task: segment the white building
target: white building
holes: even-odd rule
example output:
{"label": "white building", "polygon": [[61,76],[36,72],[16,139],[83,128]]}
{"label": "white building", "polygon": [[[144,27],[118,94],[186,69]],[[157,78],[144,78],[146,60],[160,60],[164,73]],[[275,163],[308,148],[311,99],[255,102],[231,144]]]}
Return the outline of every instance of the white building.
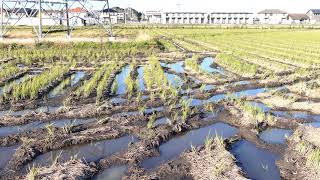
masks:
{"label": "white building", "polygon": [[167,12],[162,14],[162,23],[165,24],[208,24],[209,20],[209,14],[202,12]]}
{"label": "white building", "polygon": [[214,12],[210,14],[209,24],[253,24],[255,19],[253,13],[243,12]]}
{"label": "white building", "polygon": [[311,24],[312,23],[320,23],[320,9],[312,9],[308,11],[307,14],[309,16]]}
{"label": "white building", "polygon": [[288,20],[284,23],[289,24],[310,24],[310,19],[308,15],[306,14],[288,14],[287,19]]}
{"label": "white building", "polygon": [[170,12],[152,11],[148,11],[144,13],[148,22],[148,23],[159,24],[214,24],[253,24],[255,19],[253,13],[243,12],[215,12],[211,13],[199,12]]}
{"label": "white building", "polygon": [[112,9],[105,9],[99,12],[100,14],[99,13],[100,19],[101,19],[105,22],[106,22],[110,23],[109,22],[111,19],[111,24],[117,24],[124,23],[125,21],[125,13],[123,12],[119,12]]}
{"label": "white building", "polygon": [[258,13],[258,17],[260,25],[261,24],[283,24],[287,20],[288,14],[287,12],[277,9],[267,9]]}
{"label": "white building", "polygon": [[145,19],[148,23],[155,24],[161,24],[162,22],[162,14],[164,14],[160,11],[147,11],[144,13]]}

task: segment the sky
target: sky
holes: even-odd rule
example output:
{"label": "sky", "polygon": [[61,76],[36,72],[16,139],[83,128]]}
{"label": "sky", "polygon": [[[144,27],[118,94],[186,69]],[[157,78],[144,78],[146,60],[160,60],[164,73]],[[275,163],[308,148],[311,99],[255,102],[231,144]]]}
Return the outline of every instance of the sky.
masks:
{"label": "sky", "polygon": [[109,2],[111,7],[117,6],[124,7],[132,7],[140,11],[154,10],[173,11],[203,11],[207,12],[220,11],[228,11],[226,12],[235,11],[239,11],[258,12],[265,9],[281,9],[290,13],[306,13],[310,9],[320,9],[320,0],[109,0]]}

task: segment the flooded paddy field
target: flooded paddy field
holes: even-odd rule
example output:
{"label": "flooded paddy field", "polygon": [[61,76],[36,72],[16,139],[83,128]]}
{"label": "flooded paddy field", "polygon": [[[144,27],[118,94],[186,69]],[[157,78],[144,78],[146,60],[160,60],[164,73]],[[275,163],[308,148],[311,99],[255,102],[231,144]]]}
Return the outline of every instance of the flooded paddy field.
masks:
{"label": "flooded paddy field", "polygon": [[[0,179],[111,179],[237,179],[291,179],[295,176],[311,179],[319,179],[319,159],[320,95],[319,68],[320,64],[317,60],[320,56],[316,47],[320,47],[318,41],[297,37],[293,40],[302,48],[289,48],[287,33],[308,33],[314,35],[314,31],[298,32],[247,30],[225,30],[229,33],[205,29],[156,29],[157,33],[149,30],[131,30],[149,34],[150,40],[107,43],[80,43],[66,44],[42,43],[29,47],[23,45],[14,48],[9,45],[3,45],[3,49],[10,49],[11,53],[4,51],[0,53],[0,58],[12,60],[1,61],[0,68],[6,71],[0,75]],[[260,33],[265,33],[265,38],[255,37]],[[278,38],[276,45],[271,39]],[[307,49],[309,53],[305,53],[301,49]],[[313,46],[307,45],[310,40]]]}

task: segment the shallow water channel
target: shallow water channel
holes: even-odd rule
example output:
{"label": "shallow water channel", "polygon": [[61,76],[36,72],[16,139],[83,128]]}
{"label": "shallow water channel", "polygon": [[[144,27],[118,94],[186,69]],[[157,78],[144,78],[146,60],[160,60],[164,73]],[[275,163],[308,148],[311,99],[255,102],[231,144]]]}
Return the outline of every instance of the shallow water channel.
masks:
{"label": "shallow water channel", "polygon": [[60,162],[64,162],[69,160],[74,157],[90,162],[97,161],[105,157],[121,151],[127,149],[129,144],[132,143],[138,142],[137,138],[133,136],[126,136],[115,139],[107,140],[97,142],[93,142],[88,144],[77,145],[56,150],[46,153],[37,157],[31,164],[45,166],[50,165],[57,160]]}
{"label": "shallow water channel", "polygon": [[144,169],[149,170],[153,169],[168,161],[172,160],[178,157],[182,152],[191,148],[191,145],[195,146],[203,145],[206,137],[209,136],[213,137],[217,135],[218,135],[224,138],[228,138],[236,134],[237,130],[237,129],[226,124],[222,123],[217,123],[212,125],[198,129],[190,131],[181,136],[175,137],[167,142],[163,144],[159,147],[160,156],[156,157],[152,157],[143,161],[141,165]]}
{"label": "shallow water channel", "polygon": [[127,173],[128,168],[125,164],[124,166],[119,166],[111,167],[99,173],[95,176],[94,175],[93,180],[121,180],[123,176],[124,178],[126,171]]}
{"label": "shallow water channel", "polygon": [[263,180],[280,180],[280,172],[275,163],[277,161],[276,160],[280,159],[280,155],[276,154],[273,153],[263,149],[258,148],[253,144],[245,140],[242,140],[232,145],[231,149],[231,153],[235,156],[238,162],[238,164],[242,169],[248,178],[252,179]]}
{"label": "shallow water channel", "polygon": [[0,118],[4,116],[21,116],[25,115],[29,113],[37,113],[41,112],[52,113],[59,109],[62,106],[42,106],[35,109],[26,109],[18,111],[14,111],[8,110],[4,111],[0,111]]}
{"label": "shallow water channel", "polygon": [[214,58],[210,57],[207,57],[206,59],[205,57],[200,65],[201,69],[207,73],[218,73],[222,75],[224,75],[224,70],[222,68],[218,67],[214,68],[216,67],[212,67],[212,66],[214,62]]}
{"label": "shallow water channel", "polygon": [[86,74],[85,72],[81,71],[80,71],[73,74],[69,77],[64,80],[57,86],[48,93],[48,98],[55,98],[55,97],[63,95],[67,90],[69,87],[73,87],[75,85],[80,82],[80,81]]}
{"label": "shallow water channel", "polygon": [[128,65],[124,67],[121,72],[117,75],[116,76],[115,83],[114,81],[113,86],[116,86],[116,95],[122,95],[126,93],[127,86],[125,81],[128,76],[129,76],[132,69],[131,69],[130,65]]}
{"label": "shallow water channel", "polygon": [[13,155],[15,151],[19,146],[20,145],[14,145],[16,146],[4,147],[0,147],[0,170],[4,168],[5,168],[5,167]]}
{"label": "shallow water channel", "polygon": [[72,125],[76,126],[76,125],[88,123],[96,121],[98,121],[94,118],[90,119],[67,119],[57,120],[49,122],[44,123],[39,121],[31,123],[24,125],[17,126],[1,127],[0,130],[0,137],[7,136],[23,132],[30,131],[36,129],[44,128],[48,125],[51,124],[55,127],[60,127],[60,128],[68,125]]}

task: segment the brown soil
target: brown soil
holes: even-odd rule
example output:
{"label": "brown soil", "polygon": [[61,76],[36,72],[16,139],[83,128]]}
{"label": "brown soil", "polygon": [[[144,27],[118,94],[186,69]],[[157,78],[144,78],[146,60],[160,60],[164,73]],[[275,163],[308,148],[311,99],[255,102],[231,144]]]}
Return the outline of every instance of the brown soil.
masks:
{"label": "brown soil", "polygon": [[302,179],[315,180],[320,179],[320,174],[319,159],[315,160],[317,162],[313,162],[310,158],[311,158],[311,154],[320,149],[320,140],[318,135],[320,134],[320,129],[311,127],[301,126],[294,133],[288,140],[288,147],[283,157],[277,164],[280,169],[281,175],[283,179]]}

